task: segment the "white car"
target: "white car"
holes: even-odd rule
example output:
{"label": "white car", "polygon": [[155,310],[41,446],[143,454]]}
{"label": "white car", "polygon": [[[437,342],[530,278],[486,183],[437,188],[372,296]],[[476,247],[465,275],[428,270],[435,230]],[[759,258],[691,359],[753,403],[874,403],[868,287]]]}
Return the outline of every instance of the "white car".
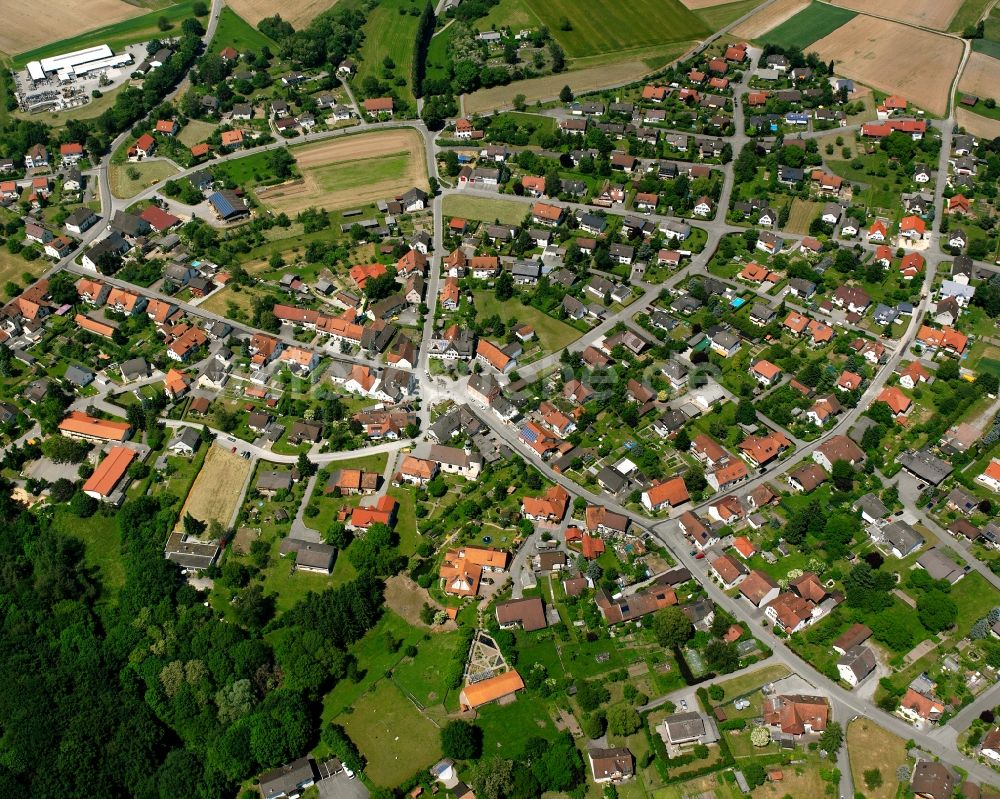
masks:
{"label": "white car", "polygon": [[345,775],[351,780],[355,779],[356,775],[348,766],[344,765],[343,770]]}

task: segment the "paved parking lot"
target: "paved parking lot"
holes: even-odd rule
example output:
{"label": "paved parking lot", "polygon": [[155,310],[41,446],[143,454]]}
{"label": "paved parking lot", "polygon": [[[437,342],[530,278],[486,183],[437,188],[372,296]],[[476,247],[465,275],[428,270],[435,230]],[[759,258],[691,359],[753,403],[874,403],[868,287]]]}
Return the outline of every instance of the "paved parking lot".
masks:
{"label": "paved parking lot", "polygon": [[360,779],[348,779],[345,774],[340,773],[317,783],[321,799],[368,799],[369,792]]}

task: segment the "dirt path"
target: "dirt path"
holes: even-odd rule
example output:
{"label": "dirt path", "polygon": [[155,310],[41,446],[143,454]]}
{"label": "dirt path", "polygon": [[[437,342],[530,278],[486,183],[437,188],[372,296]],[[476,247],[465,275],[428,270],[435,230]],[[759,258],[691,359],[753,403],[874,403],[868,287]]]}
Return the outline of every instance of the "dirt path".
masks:
{"label": "dirt path", "polygon": [[386,580],[385,599],[387,605],[411,625],[434,632],[449,632],[457,629],[457,625],[453,620],[448,620],[443,624],[430,627],[420,619],[420,612],[425,603],[437,609],[444,609],[430,595],[428,591],[418,585],[411,579],[404,575],[397,575]]}

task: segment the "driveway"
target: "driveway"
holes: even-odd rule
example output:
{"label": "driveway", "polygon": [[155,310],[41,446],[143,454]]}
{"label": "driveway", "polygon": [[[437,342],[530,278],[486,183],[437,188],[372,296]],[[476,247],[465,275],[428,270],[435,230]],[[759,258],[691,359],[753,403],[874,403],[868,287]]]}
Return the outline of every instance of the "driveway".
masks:
{"label": "driveway", "polygon": [[321,799],[368,799],[370,793],[360,779],[349,779],[345,774],[341,773],[317,782]]}

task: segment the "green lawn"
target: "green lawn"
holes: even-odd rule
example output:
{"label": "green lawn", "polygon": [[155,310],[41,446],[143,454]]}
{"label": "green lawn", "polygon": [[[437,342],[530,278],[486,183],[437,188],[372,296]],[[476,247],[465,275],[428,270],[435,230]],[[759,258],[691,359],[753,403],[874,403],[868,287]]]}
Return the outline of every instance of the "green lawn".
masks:
{"label": "green lawn", "polygon": [[982,575],[976,572],[972,572],[952,587],[950,596],[958,608],[957,627],[955,637],[960,638],[967,635],[977,620],[985,615],[994,607],[1000,604],[1000,592],[990,585]]}
{"label": "green lawn", "polygon": [[[73,36],[18,55],[13,60],[13,67],[20,70],[27,62],[105,43],[116,51],[127,45],[165,36],[178,35],[181,22],[186,18],[193,16],[191,8],[193,0],[185,0],[174,5],[139,16]],[[158,22],[161,17],[166,17],[174,27],[171,31],[164,33],[158,28]],[[202,18],[203,25],[208,18]]]}
{"label": "green lawn", "polygon": [[523,305],[517,297],[503,302],[497,300],[494,293],[489,291],[474,292],[476,307],[480,315],[485,317],[497,313],[503,319],[533,326],[542,348],[550,353],[564,349],[573,341],[580,337],[580,331],[561,321],[547,315],[535,308]]}
{"label": "green lawn", "polygon": [[456,28],[452,24],[432,38],[428,48],[426,63],[426,78],[431,79],[448,79],[449,72],[448,65],[448,47]]}
{"label": "green lawn", "polygon": [[[546,25],[570,57],[585,57],[606,53],[624,54],[630,51],[671,42],[702,38],[711,32],[708,25],[678,0],[635,0],[629,3],[622,3],[617,0],[594,0],[586,5],[586,13],[581,13],[581,7],[577,0],[526,0],[526,4],[542,25]],[[570,30],[564,30],[565,20],[569,21]]]}
{"label": "green lawn", "polygon": [[307,170],[315,177],[322,190],[330,192],[359,188],[373,182],[399,180],[410,172],[411,154],[407,152],[399,153],[352,161],[329,164]]}
{"label": "green lawn", "polygon": [[413,8],[419,13],[423,6],[415,0],[383,0],[370,11],[364,26],[364,42],[361,48],[360,61],[354,85],[361,86],[366,77],[373,77],[381,81],[388,82],[383,73],[385,59],[390,58],[394,64],[393,74],[406,80],[406,86],[394,87],[401,99],[413,103],[412,88],[409,84],[411,77],[415,40],[419,17],[406,12]]}
{"label": "green lawn", "polygon": [[397,785],[430,766],[442,756],[438,727],[419,712],[394,683],[383,679],[371,692],[360,698],[349,715],[338,717],[337,722],[342,724],[367,760],[366,774],[376,785]]}
{"label": "green lawn", "polygon": [[258,183],[265,180],[274,180],[274,174],[269,164],[269,153],[261,152],[255,154],[225,162],[212,167],[212,173],[219,180],[228,180],[238,185],[242,185],[248,182],[254,182]]}
{"label": "green lawn", "polygon": [[973,51],[987,55],[991,57],[1000,59],[1000,41],[989,38],[971,40],[971,44]]}
{"label": "green lawn", "polygon": [[735,20],[749,13],[763,2],[763,0],[738,0],[734,2],[699,9],[695,13],[714,31],[726,26]]}
{"label": "green lawn", "polygon": [[730,700],[751,692],[763,685],[788,675],[789,669],[785,666],[781,664],[745,672],[720,684],[725,692],[725,699]]}
{"label": "green lawn", "polygon": [[531,6],[532,0],[501,0],[490,9],[487,15],[478,19],[474,24],[481,30],[490,30],[494,28],[509,27],[515,31],[524,28],[539,27],[541,23]]}
{"label": "green lawn", "polygon": [[767,44],[775,44],[783,47],[804,49],[815,42],[831,33],[855,17],[858,12],[830,5],[813,2],[808,7],[765,34],[762,38]]}
{"label": "green lawn", "polygon": [[502,224],[519,225],[531,208],[525,203],[509,200],[468,197],[456,193],[443,198],[443,212],[446,217],[456,216],[470,220],[476,220],[492,224],[495,220]]}
{"label": "green lawn", "polygon": [[224,6],[220,15],[218,25],[211,44],[211,52],[216,53],[227,47],[232,47],[242,54],[249,51],[258,52],[266,47],[273,52],[277,52],[279,48],[277,43],[253,27],[229,8]]}
{"label": "green lawn", "polygon": [[60,508],[55,511],[52,524],[53,529],[62,534],[76,538],[84,542],[86,548],[85,561],[87,565],[97,570],[101,583],[111,597],[124,585],[124,571],[121,560],[120,543],[116,519],[98,513],[86,519],[79,518],[64,508]]}
{"label": "green lawn", "polygon": [[451,660],[463,640],[458,631],[449,633],[434,633],[426,640],[421,640],[417,643],[418,653],[415,658],[405,658],[394,670],[394,680],[398,686],[424,706],[443,705],[458,710],[458,689],[448,688],[448,672]]}
{"label": "green lawn", "polygon": [[522,695],[514,703],[504,706],[494,704],[480,708],[477,723],[483,730],[484,735],[483,750],[484,756],[497,755],[509,758],[516,758],[527,738],[534,736],[551,739],[555,738],[557,733],[545,706]]}

